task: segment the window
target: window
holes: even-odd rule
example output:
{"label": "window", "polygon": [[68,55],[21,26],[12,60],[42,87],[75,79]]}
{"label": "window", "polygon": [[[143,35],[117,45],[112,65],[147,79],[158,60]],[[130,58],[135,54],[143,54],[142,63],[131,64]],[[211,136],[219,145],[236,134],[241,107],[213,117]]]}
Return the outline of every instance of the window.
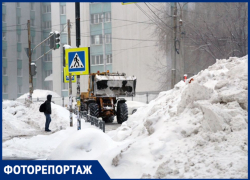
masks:
{"label": "window", "polygon": [[31,19],[31,26],[35,26],[35,20],[33,19]]}
{"label": "window", "polygon": [[102,44],[102,35],[93,35],[95,36],[91,36],[91,43],[97,45]]}
{"label": "window", "polygon": [[43,23],[43,27],[44,29],[48,29],[51,28],[51,21],[46,21],[44,22]]}
{"label": "window", "polygon": [[19,17],[17,17],[17,24],[20,25],[21,23],[21,18]]}
{"label": "window", "polygon": [[96,64],[100,64],[100,57],[99,56],[95,56]]}
{"label": "window", "polygon": [[20,3],[16,3],[16,5],[19,9],[20,7]]}
{"label": "window", "polygon": [[6,50],[2,49],[2,57],[6,57]]}
{"label": "window", "polygon": [[44,61],[52,61],[52,54],[45,54],[44,57]]}
{"label": "window", "polygon": [[35,37],[31,36],[31,43],[35,43]]}
{"label": "window", "polygon": [[91,65],[95,65],[95,56],[92,56],[91,59]]}
{"label": "window", "polygon": [[3,67],[3,75],[5,75],[6,77],[7,73],[7,67]]}
{"label": "window", "polygon": [[105,22],[110,22],[111,20],[111,12],[107,12],[106,14],[105,12]]}
{"label": "window", "polygon": [[22,76],[22,69],[21,68],[17,68],[17,76],[20,77]]}
{"label": "window", "polygon": [[103,55],[97,55],[90,57],[92,58],[91,61],[91,65],[98,65],[103,64]]}
{"label": "window", "polygon": [[91,23],[94,24],[102,23],[102,14],[92,14],[91,17]]}
{"label": "window", "polygon": [[34,10],[34,3],[30,3],[31,10]]}
{"label": "window", "polygon": [[2,2],[2,5],[5,5],[5,2]]}
{"label": "window", "polygon": [[60,6],[60,14],[66,14],[66,6]]}
{"label": "window", "polygon": [[45,70],[45,75],[46,77],[52,74],[52,70],[47,70],[46,72]]}
{"label": "window", "polygon": [[60,30],[61,28],[61,32],[66,32],[67,27],[66,24],[62,24],[59,26],[61,26]]}
{"label": "window", "polygon": [[6,42],[6,32],[2,32],[2,40],[5,40]]}
{"label": "window", "polygon": [[22,53],[21,52],[17,52],[17,57],[18,59],[22,59]]}
{"label": "window", "polygon": [[22,92],[22,86],[20,85],[18,85],[18,94],[21,94]]}
{"label": "window", "polygon": [[19,34],[17,34],[17,41],[20,42],[21,42],[21,35]]}
{"label": "window", "polygon": [[108,55],[106,55],[106,62],[107,64],[111,64],[112,62],[112,54]]}
{"label": "window", "polygon": [[51,5],[43,5],[43,13],[50,13],[51,11]]}
{"label": "window", "polygon": [[2,22],[6,22],[6,15],[4,14],[2,14]]}
{"label": "window", "polygon": [[3,85],[2,88],[3,93],[7,93],[7,85]]}
{"label": "window", "polygon": [[110,44],[112,42],[111,39],[111,34],[105,34],[105,42],[106,44]]}

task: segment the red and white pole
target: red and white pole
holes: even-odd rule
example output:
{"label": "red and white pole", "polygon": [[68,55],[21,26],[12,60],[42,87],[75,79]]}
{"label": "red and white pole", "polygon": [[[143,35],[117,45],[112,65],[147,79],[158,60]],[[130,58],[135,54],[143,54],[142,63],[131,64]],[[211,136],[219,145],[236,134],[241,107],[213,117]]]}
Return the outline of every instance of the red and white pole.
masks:
{"label": "red and white pole", "polygon": [[187,78],[187,74],[184,74],[184,82],[186,82]]}

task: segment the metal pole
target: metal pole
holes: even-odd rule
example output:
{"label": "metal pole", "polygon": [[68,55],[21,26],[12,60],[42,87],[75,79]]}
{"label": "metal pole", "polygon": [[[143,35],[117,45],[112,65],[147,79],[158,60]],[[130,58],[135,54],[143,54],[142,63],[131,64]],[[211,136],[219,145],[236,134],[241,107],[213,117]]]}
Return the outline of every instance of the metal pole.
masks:
{"label": "metal pole", "polygon": [[175,62],[172,62],[172,72],[171,79],[172,77],[171,82],[171,88],[174,88],[174,86],[176,83],[176,36],[177,32],[176,34],[177,28],[177,4],[175,1],[174,6],[173,18],[174,24],[173,22],[174,26],[174,38],[173,36],[174,42],[174,49],[173,47],[174,51],[174,56],[173,61]]}
{"label": "metal pole", "polygon": [[[80,39],[81,41],[80,36],[80,4],[81,3],[77,2],[75,4],[75,14],[76,22],[75,20],[76,24],[76,45],[79,49],[80,43]],[[78,109],[77,107],[77,130],[81,130],[81,120],[79,112],[80,112],[80,75],[77,75],[77,92],[76,97]]]}
{"label": "metal pole", "polygon": [[[70,127],[73,127],[73,123],[72,108],[72,77],[70,72],[69,75],[69,100],[70,116]],[[68,45],[72,46],[71,45],[71,36],[70,25],[70,21],[69,18],[67,22],[68,30]]]}
{"label": "metal pole", "polygon": [[31,73],[31,44],[30,29],[30,21],[29,19],[27,23],[28,35],[28,46],[29,50],[28,48],[29,52],[28,50],[29,64],[29,87],[30,97],[30,101],[32,102],[33,84],[33,81]]}
{"label": "metal pole", "polygon": [[73,127],[73,123],[72,108],[72,77],[70,72],[69,75],[69,99],[70,113],[70,127]]}
{"label": "metal pole", "polygon": [[102,36],[103,50],[103,59],[104,63],[103,61],[104,65],[104,72],[108,71],[106,69],[106,53],[105,40],[105,36],[104,25],[105,13],[103,11],[103,2],[102,4]]}

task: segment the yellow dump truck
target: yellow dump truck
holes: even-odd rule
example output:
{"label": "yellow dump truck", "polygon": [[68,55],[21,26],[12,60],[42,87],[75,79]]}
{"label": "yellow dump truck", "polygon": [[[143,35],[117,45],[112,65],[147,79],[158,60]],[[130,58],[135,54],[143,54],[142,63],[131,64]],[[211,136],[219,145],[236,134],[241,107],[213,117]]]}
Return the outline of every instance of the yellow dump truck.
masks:
{"label": "yellow dump truck", "polygon": [[117,122],[120,124],[128,119],[128,110],[127,106],[126,101],[123,97],[128,97],[135,96],[136,80],[136,76],[128,76],[124,73],[111,73],[107,72],[98,73],[92,73],[89,75],[88,88],[88,92],[81,92],[81,111],[87,111],[89,115],[99,118],[100,117],[106,122],[113,122],[115,116],[117,116]]}

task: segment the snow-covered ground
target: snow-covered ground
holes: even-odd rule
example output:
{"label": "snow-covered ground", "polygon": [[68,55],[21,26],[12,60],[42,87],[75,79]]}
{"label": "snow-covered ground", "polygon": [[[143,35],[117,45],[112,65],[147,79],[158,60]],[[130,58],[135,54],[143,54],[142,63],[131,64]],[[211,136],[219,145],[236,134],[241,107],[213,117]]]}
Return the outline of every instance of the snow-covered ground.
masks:
{"label": "snow-covered ground", "polygon": [[[19,157],[34,158],[36,159],[41,158],[46,159],[50,154],[61,142],[72,134],[77,132],[76,123],[76,117],[73,113],[73,127],[69,127],[69,112],[67,109],[55,104],[51,103],[52,107],[51,121],[50,128],[52,132],[44,132],[45,122],[45,115],[39,112],[39,108],[42,102],[33,102],[29,107],[22,103],[15,101],[4,101],[2,105],[3,105],[3,119],[2,117],[3,143],[2,145],[3,149],[3,156],[10,157]],[[92,126],[88,123],[82,122],[82,129],[98,129],[94,126]]]}
{"label": "snow-covered ground", "polygon": [[[42,102],[34,102],[28,107],[23,103],[15,101],[11,101],[7,100],[2,103],[3,112],[2,116],[3,140],[9,139],[9,138],[17,136],[29,136],[38,134],[44,131],[45,121],[45,117],[44,113],[39,112],[39,108]],[[61,129],[65,129],[69,124],[69,112],[64,108],[58,105],[51,103],[52,109],[52,116],[51,114],[52,122],[50,127],[53,131],[57,131]]]}
{"label": "snow-covered ground", "polygon": [[[117,130],[111,131],[105,134],[100,130],[88,124],[82,123],[82,130],[77,132],[75,127],[59,131],[49,135],[38,135],[28,139],[20,138],[14,138],[3,143],[3,156],[12,156],[16,155],[42,157],[48,157],[48,159],[68,160],[73,159],[85,160],[94,159],[98,160],[111,178],[248,178],[248,60],[248,56],[241,58],[231,58],[227,60],[219,60],[213,65],[193,77],[193,81],[179,82],[174,89],[165,92],[161,92],[157,98],[144,107],[139,108],[136,113],[130,116],[127,122],[124,122]],[[7,119],[20,120],[13,117],[25,111],[25,107],[18,106],[10,108],[8,104],[6,107],[7,111],[3,114],[3,118],[8,117]],[[15,125],[16,129],[20,129],[18,123],[12,124],[8,122],[11,127]],[[44,125],[38,126],[33,126],[42,131]],[[57,114],[54,119],[63,119]],[[68,125],[68,114],[64,116]],[[44,118],[41,114],[40,120],[44,123]],[[66,109],[62,108],[59,112],[64,111],[68,113]],[[11,109],[16,109],[16,113],[13,114]],[[56,124],[55,129],[60,126]]]}

